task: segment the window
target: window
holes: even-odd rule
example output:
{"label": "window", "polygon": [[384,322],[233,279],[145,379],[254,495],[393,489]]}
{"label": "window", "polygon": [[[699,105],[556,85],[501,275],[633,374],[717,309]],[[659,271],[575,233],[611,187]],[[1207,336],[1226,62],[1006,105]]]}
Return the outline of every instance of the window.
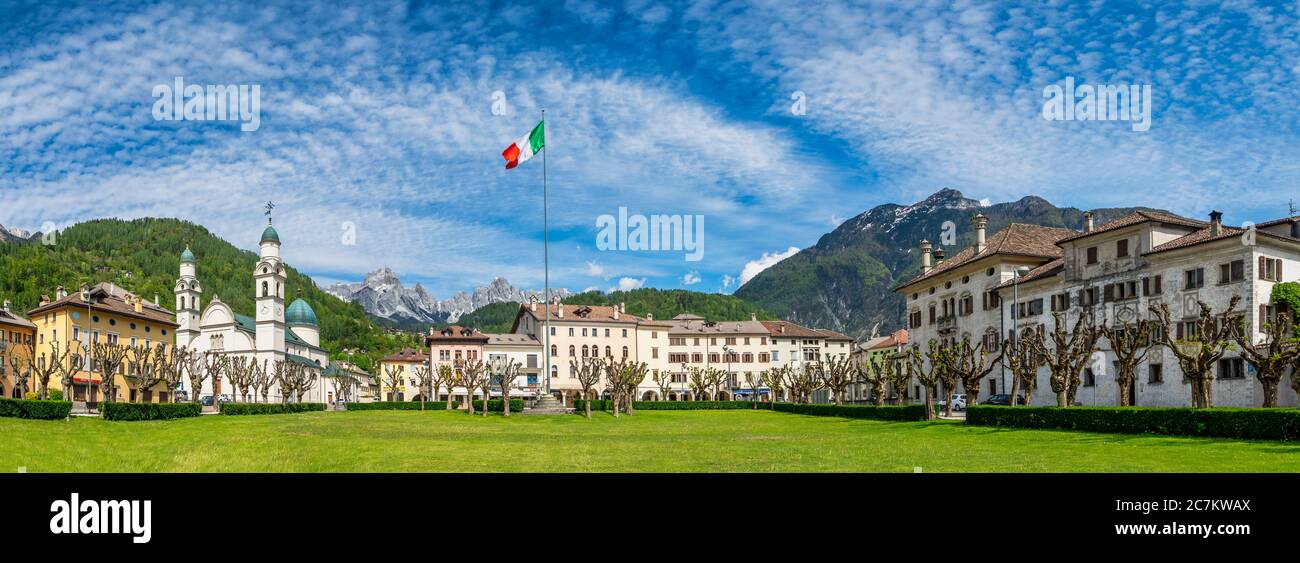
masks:
{"label": "window", "polygon": [[1282,281],[1282,263],[1281,259],[1271,258],[1261,256],[1259,259],[1259,279],[1269,281]]}
{"label": "window", "polygon": [[1219,360],[1218,365],[1218,379],[1243,379],[1245,375],[1244,361],[1239,358],[1227,358]]}
{"label": "window", "polygon": [[1187,269],[1184,273],[1184,290],[1192,290],[1202,288],[1204,285],[1204,268]]}
{"label": "window", "polygon": [[758,355],[758,363],[767,363],[771,362],[769,353],[764,352],[760,352]]}
{"label": "window", "polygon": [[1098,264],[1098,249],[1096,246],[1087,248],[1086,252],[1086,256],[1087,264],[1089,265]]}
{"label": "window", "polygon": [[928,312],[929,323],[933,325],[936,321],[936,307],[933,303],[929,305]]}
{"label": "window", "polygon": [[1095,374],[1091,368],[1088,368],[1084,370],[1082,383],[1084,387],[1092,387],[1096,385],[1096,379]]}
{"label": "window", "polygon": [[626,338],[628,335],[628,330],[626,329],[622,329],[622,337]]}
{"label": "window", "polygon": [[1163,366],[1159,363],[1153,363],[1148,366],[1148,383],[1155,384],[1163,383]]}
{"label": "window", "polygon": [[573,327],[569,327],[568,332],[568,336],[572,337],[575,336],[575,328]]}
{"label": "window", "polygon": [[1078,297],[1079,305],[1087,307],[1096,305],[1098,302],[1098,294],[1099,296],[1098,288],[1093,287],[1091,288],[1086,288],[1079,291]]}
{"label": "window", "polygon": [[588,331],[586,327],[582,328],[582,335],[583,337],[587,337],[588,335]]}
{"label": "window", "polygon": [[984,310],[989,310],[998,308],[1000,305],[1000,299],[996,289],[989,289],[984,292],[982,297]]}
{"label": "window", "polygon": [[652,347],[651,351],[651,355],[652,359],[658,359],[659,357],[659,348],[657,347]]}
{"label": "window", "polygon": [[1142,278],[1143,290],[1143,296],[1157,295],[1161,295],[1163,292],[1162,276],[1158,275],[1151,277]]}
{"label": "window", "polygon": [[1127,257],[1129,256],[1129,239],[1123,239],[1116,242],[1116,256],[1120,258]]}
{"label": "window", "polygon": [[669,342],[670,346],[685,346],[685,337],[670,337]]}
{"label": "window", "polygon": [[1244,260],[1236,260],[1229,263],[1219,264],[1219,284],[1226,284],[1244,279]]}
{"label": "window", "polygon": [[[570,345],[569,348],[569,356],[572,357],[576,357],[576,349],[574,345]],[[584,356],[586,355],[585,353]]]}
{"label": "window", "polygon": [[622,358],[627,359],[629,356],[629,350],[627,346],[623,346],[622,349]]}
{"label": "window", "polygon": [[737,345],[737,341],[735,337],[726,337],[725,340],[725,344],[731,346]]}
{"label": "window", "polygon": [[973,303],[973,297],[968,295],[963,297],[959,303],[959,314],[966,316],[973,314],[974,310]]}
{"label": "window", "polygon": [[552,357],[556,357],[557,355],[557,346],[553,344],[552,343],[550,352]]}
{"label": "window", "polygon": [[1051,296],[1051,309],[1053,312],[1062,311],[1067,311],[1070,307],[1070,294],[1067,292]]}

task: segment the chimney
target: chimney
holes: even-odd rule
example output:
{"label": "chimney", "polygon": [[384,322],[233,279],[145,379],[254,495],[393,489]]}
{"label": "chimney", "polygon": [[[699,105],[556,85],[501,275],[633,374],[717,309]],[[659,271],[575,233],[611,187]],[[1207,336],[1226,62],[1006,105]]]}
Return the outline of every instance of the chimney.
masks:
{"label": "chimney", "polygon": [[50,302],[50,297],[46,294],[41,294],[39,304],[40,306],[44,306]]}
{"label": "chimney", "polygon": [[785,328],[786,328],[784,323],[781,324],[777,326],[779,326],[779,332],[783,334],[785,333]]}
{"label": "chimney", "polygon": [[620,302],[618,306],[619,311],[623,313],[625,313],[625,302]]}
{"label": "chimney", "polygon": [[1209,213],[1210,219],[1210,225],[1211,235],[1218,236],[1222,234],[1222,211],[1214,210]]}
{"label": "chimney", "polygon": [[536,312],[536,308],[537,302],[536,296],[532,296],[534,297],[530,297],[530,301],[529,306],[531,311],[535,313]]}
{"label": "chimney", "polygon": [[12,303],[10,300],[6,299],[3,302],[3,310],[5,313],[9,313],[11,309]]}
{"label": "chimney", "polygon": [[1094,217],[1092,211],[1086,211],[1083,213],[1084,223],[1084,232],[1087,233],[1094,231]]}
{"label": "chimney", "polygon": [[751,321],[757,321],[756,317],[756,313],[751,313]]}
{"label": "chimney", "polygon": [[67,295],[67,290],[61,285],[56,287],[55,298],[57,300],[64,299]]}
{"label": "chimney", "polygon": [[143,301],[141,297],[136,296],[131,300],[133,304],[133,308],[136,313],[142,313],[142,305]]}
{"label": "chimney", "polygon": [[918,244],[921,254],[922,274],[927,273],[932,269],[931,260],[931,243],[927,240],[923,240]]}
{"label": "chimney", "polygon": [[[159,306],[160,304],[159,295],[155,293],[155,297],[153,301],[155,306]],[[299,290],[299,295],[301,292],[301,290]]]}
{"label": "chimney", "polygon": [[976,233],[976,254],[981,253],[986,247],[986,228],[988,221],[987,217],[980,213],[973,216],[973,223]]}
{"label": "chimney", "polygon": [[652,321],[654,320],[653,315],[653,313],[648,313],[647,316],[647,320]]}
{"label": "chimney", "polygon": [[934,249],[933,255],[934,253],[935,265],[936,267],[941,264],[946,256],[945,252],[942,248]]}
{"label": "chimney", "polygon": [[564,316],[564,306],[562,302],[558,302],[557,305],[557,317],[559,318],[563,318]]}
{"label": "chimney", "polygon": [[620,306],[615,306],[614,308],[613,306],[612,318],[615,320],[619,320],[620,312]]}

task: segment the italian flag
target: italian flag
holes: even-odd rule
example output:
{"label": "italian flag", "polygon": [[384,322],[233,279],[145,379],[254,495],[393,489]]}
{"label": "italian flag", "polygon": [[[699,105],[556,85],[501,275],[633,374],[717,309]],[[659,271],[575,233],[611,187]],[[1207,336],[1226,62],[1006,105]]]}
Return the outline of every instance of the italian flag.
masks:
{"label": "italian flag", "polygon": [[544,121],[537,124],[529,134],[517,140],[505,150],[502,154],[506,161],[506,169],[511,169],[530,159],[544,148]]}

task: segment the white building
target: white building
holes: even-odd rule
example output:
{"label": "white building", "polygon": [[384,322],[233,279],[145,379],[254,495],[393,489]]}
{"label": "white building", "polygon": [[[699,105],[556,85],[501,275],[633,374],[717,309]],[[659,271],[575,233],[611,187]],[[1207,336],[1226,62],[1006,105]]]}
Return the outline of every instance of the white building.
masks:
{"label": "white building", "polygon": [[[1275,311],[1268,298],[1275,283],[1296,280],[1300,258],[1300,216],[1271,221],[1249,230],[1223,225],[1220,212],[1211,213],[1209,222],[1143,210],[1094,227],[1090,212],[1081,231],[1012,224],[985,240],[983,216],[975,216],[976,244],[932,266],[928,242],[921,242],[922,274],[895,289],[906,296],[911,343],[924,350],[928,341],[954,342],[966,337],[994,345],[1024,329],[1052,330],[1056,311],[1072,324],[1083,310],[1090,310],[1098,322],[1123,323],[1153,319],[1148,307],[1156,300],[1167,303],[1179,339],[1188,337],[1200,300],[1221,313],[1234,295],[1241,298],[1238,308],[1255,343],[1263,342],[1260,328]],[[1150,406],[1190,406],[1190,390],[1171,351],[1155,345],[1140,365],[1131,404]],[[1216,406],[1259,406],[1262,390],[1239,354],[1230,347],[1216,368],[1213,392]],[[1100,355],[1084,373],[1075,401],[1087,405],[1119,405],[1118,388],[1114,381],[1114,357],[1105,338],[1100,340]],[[964,390],[981,398],[1009,390],[1010,372],[998,367],[978,390]],[[1031,404],[1056,404],[1043,368]],[[1285,384],[1279,392],[1279,404],[1296,405],[1295,395]]]}
{"label": "white building", "polygon": [[[198,275],[196,256],[187,248],[180,258],[179,277],[174,290],[177,302],[176,344],[203,353],[209,352],[249,358],[273,371],[276,362],[294,362],[307,366],[317,379],[306,396],[295,399],[305,402],[325,402],[329,391],[320,374],[329,363],[327,352],[321,347],[316,315],[307,302],[298,297],[287,309],[284,305],[286,277],[285,267],[280,255],[280,238],[269,222],[261,237],[259,259],[254,268],[255,317],[239,314],[215,295],[206,307],[202,307],[202,287]],[[198,396],[231,395],[230,383],[208,377]],[[274,403],[282,400],[279,385],[273,383],[268,399]],[[237,399],[242,402],[252,399],[251,390]]]}

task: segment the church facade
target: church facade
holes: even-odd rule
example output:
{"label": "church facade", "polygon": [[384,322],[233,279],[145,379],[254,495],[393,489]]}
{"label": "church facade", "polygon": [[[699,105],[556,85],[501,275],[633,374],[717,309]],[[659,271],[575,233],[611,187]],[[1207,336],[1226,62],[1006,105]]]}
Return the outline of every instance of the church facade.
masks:
{"label": "church facade", "polygon": [[[176,344],[202,353],[218,353],[233,357],[247,357],[273,371],[276,362],[295,362],[308,366],[317,380],[305,396],[292,399],[301,402],[324,402],[332,384],[321,375],[329,363],[328,354],[320,345],[319,329],[314,309],[300,297],[285,308],[286,269],[280,255],[281,243],[277,232],[269,222],[260,239],[259,259],[254,268],[255,311],[253,316],[240,314],[216,295],[204,306],[202,302],[202,285],[199,279],[196,256],[187,248],[180,258],[178,279],[175,286],[176,306]],[[197,396],[230,396],[234,391],[227,382],[208,377]],[[272,383],[268,400],[281,403],[283,397],[278,384]],[[237,402],[248,402],[254,399],[252,392],[241,390]]]}

